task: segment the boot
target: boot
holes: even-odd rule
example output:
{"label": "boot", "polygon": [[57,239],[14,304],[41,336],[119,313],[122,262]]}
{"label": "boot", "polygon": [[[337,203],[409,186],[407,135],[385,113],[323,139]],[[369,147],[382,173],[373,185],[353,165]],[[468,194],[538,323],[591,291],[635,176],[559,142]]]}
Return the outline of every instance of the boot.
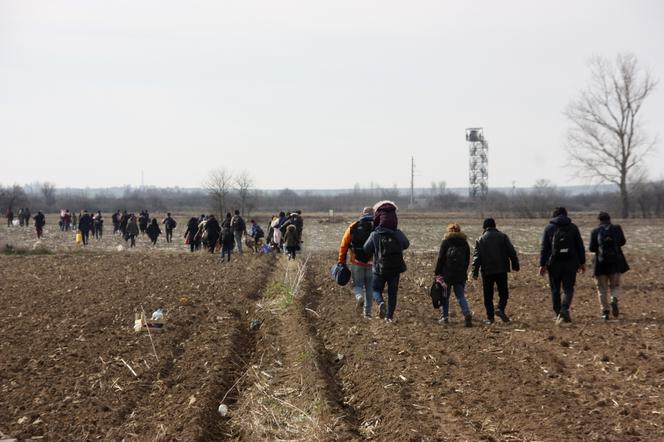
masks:
{"label": "boot", "polygon": [[618,299],[614,297],[610,304],[613,317],[616,318],[620,315],[619,314]]}
{"label": "boot", "polygon": [[472,314],[469,314],[464,316],[465,322],[465,327],[472,327]]}

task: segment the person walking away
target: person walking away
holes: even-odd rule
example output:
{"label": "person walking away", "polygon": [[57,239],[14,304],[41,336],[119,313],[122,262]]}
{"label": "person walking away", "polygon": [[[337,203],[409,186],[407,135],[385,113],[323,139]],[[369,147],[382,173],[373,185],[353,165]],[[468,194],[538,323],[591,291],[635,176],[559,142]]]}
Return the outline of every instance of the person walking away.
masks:
{"label": "person walking away", "polygon": [[[481,271],[482,277],[483,295],[487,318],[486,324],[493,324],[495,314],[504,322],[511,321],[505,312],[509,296],[508,283],[508,273],[512,270],[518,272],[520,268],[517,254],[508,236],[496,228],[496,224],[494,218],[486,218],[483,223],[484,232],[476,242],[473,258],[472,271],[473,278],[477,279]],[[494,284],[497,288],[499,297],[498,308],[494,309]]]}
{"label": "person walking away", "polygon": [[[410,243],[405,234],[398,229],[397,207],[392,201],[381,201],[374,206],[374,223],[375,229],[371,234],[364,245],[364,251],[374,257],[372,281],[373,299],[379,305],[379,318],[384,318],[388,322],[392,322],[396,308],[400,274],[406,271],[406,265],[403,256],[403,251],[409,247]],[[386,307],[382,292],[387,284],[388,299]],[[365,306],[365,314],[371,315],[371,302],[369,306]]]}
{"label": "person walking away", "polygon": [[[607,212],[601,211],[598,216],[600,225],[592,231],[589,244],[589,251],[595,254],[593,264],[593,273],[596,280],[599,301],[603,320],[609,320],[609,310],[616,319],[619,315],[618,301],[621,275],[630,269],[622,251],[626,241],[621,225],[612,224],[610,216]],[[609,290],[611,297],[608,303]]]}
{"label": "person walking away", "polygon": [[25,227],[29,227],[30,221],[32,215],[30,209],[28,208],[24,208],[24,215],[25,221],[24,219]]}
{"label": "person walking away", "polygon": [[239,210],[235,210],[231,222],[231,227],[233,231],[235,239],[236,244],[238,249],[238,253],[241,255],[243,254],[242,243],[242,236],[247,233],[246,230],[246,224],[244,220],[240,215]]}
{"label": "person walking away", "polygon": [[77,230],[78,224],[78,218],[75,212],[71,213],[67,210],[66,210],[64,218],[65,224],[65,231],[76,230]]}
{"label": "person walking away", "polygon": [[295,224],[291,224],[287,226],[285,235],[284,236],[284,242],[289,261],[296,258],[296,253],[299,249],[299,238],[297,234],[297,230]]}
{"label": "person walking away", "polygon": [[162,224],[164,224],[165,228],[166,241],[169,243],[172,241],[173,230],[174,230],[177,224],[176,222],[172,217],[170,211],[168,214],[167,212],[167,217],[163,220]]}
{"label": "person walking away", "polygon": [[8,208],[6,212],[7,226],[8,227],[12,227],[13,220],[14,218],[14,214],[11,208]]}
{"label": "person walking away", "polygon": [[135,247],[135,242],[136,238],[139,234],[139,228],[136,216],[132,214],[127,223],[126,229],[126,233],[127,237],[130,242],[130,246],[131,248]]}
{"label": "person walking away", "polygon": [[[585,248],[578,228],[568,216],[567,211],[564,207],[559,207],[554,210],[552,218],[544,230],[541,243],[539,275],[543,276],[548,272],[554,313],[555,311],[557,323],[563,322],[567,323],[571,322],[570,308],[572,303],[577,273],[585,273]],[[561,286],[564,294],[561,301]]]}
{"label": "person walking away", "polygon": [[81,232],[82,236],[83,245],[87,245],[89,241],[89,234],[92,227],[92,219],[87,210],[84,210],[82,215],[79,220],[78,224],[78,228]]}
{"label": "person walking away", "polygon": [[24,226],[24,209],[22,208],[20,208],[18,212],[18,214],[19,226],[22,227]]}
{"label": "person walking away", "polygon": [[45,225],[45,217],[42,211],[38,211],[37,215],[34,216],[34,223],[37,236],[38,239],[42,239],[41,238],[43,234],[43,228]]}
{"label": "person walking away", "polygon": [[115,235],[120,229],[120,223],[121,215],[119,210],[115,210],[117,211],[112,215],[111,221],[112,219],[113,229],[113,235]]}
{"label": "person walking away", "polygon": [[465,295],[465,287],[471,255],[466,234],[462,232],[460,226],[455,223],[447,225],[447,232],[444,236],[440,248],[435,269],[435,274],[436,282],[442,286],[446,291],[448,295],[443,297],[440,308],[441,316],[438,323],[447,324],[449,320],[449,293],[453,291],[464,316],[464,323],[466,327],[472,327],[472,314]]}
{"label": "person walking away", "polygon": [[103,235],[103,217],[100,211],[99,211],[94,215],[93,220],[93,227],[95,239],[100,240],[102,239]]}
{"label": "person walking away", "polygon": [[[347,261],[347,256],[350,252],[350,265],[352,281],[352,289],[356,302],[356,307],[359,311],[363,310],[364,306],[370,306],[372,294],[373,266],[372,256],[364,252],[364,245],[373,231],[373,208],[369,207],[365,207],[360,215],[359,219],[350,224],[344,233],[339,247],[338,260],[338,264],[342,265],[346,265]],[[363,314],[366,319],[371,319],[371,314],[364,309]]]}
{"label": "person walking away", "polygon": [[198,248],[196,244],[197,241],[196,238],[198,231],[198,218],[192,216],[187,223],[187,228],[184,234],[185,239],[185,243],[190,246],[190,251],[193,252]]}
{"label": "person walking away", "polygon": [[139,227],[141,234],[145,234],[146,232],[147,227],[150,221],[148,212],[144,210],[140,213],[138,220],[139,226]]}
{"label": "person walking away", "polygon": [[273,237],[272,239],[274,246],[279,253],[281,253],[282,249],[281,248],[283,238],[282,237],[282,233],[280,228],[279,227],[279,218],[277,218],[272,222],[271,226],[273,230]]}
{"label": "person walking away", "polygon": [[219,239],[221,231],[221,227],[213,214],[208,217],[205,227],[207,234],[208,248],[210,253],[214,253],[216,245]]}
{"label": "person walking away", "polygon": [[229,223],[224,223],[221,236],[221,259],[223,263],[224,258],[225,256],[228,263],[231,259],[231,254],[234,247],[235,242],[235,238],[234,233],[231,229]]}
{"label": "person walking away", "polygon": [[126,210],[124,210],[120,219],[120,224],[119,228],[122,235],[125,240],[128,238],[127,233],[127,226],[130,218]]}
{"label": "person walking away", "polygon": [[159,226],[158,222],[156,218],[153,218],[149,225],[147,226],[146,231],[147,236],[149,237],[152,242],[152,245],[156,245],[158,237],[162,232]]}
{"label": "person walking away", "polygon": [[254,252],[259,252],[261,240],[264,236],[264,232],[262,228],[253,219],[250,220],[251,230],[250,236],[252,237],[254,244]]}

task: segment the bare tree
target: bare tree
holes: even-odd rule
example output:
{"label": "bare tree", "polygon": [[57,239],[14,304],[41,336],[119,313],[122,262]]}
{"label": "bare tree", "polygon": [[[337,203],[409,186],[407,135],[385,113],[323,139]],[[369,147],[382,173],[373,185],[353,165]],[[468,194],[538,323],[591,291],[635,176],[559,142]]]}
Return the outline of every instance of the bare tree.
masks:
{"label": "bare tree", "polygon": [[46,205],[49,209],[54,206],[56,201],[55,196],[55,184],[50,182],[44,182],[39,185],[39,189],[44,199]]}
{"label": "bare tree", "polygon": [[622,216],[626,218],[630,214],[628,184],[632,169],[639,166],[647,154],[655,146],[655,141],[647,138],[639,125],[640,113],[644,101],[653,91],[657,83],[648,72],[642,73],[639,68],[635,54],[619,54],[614,64],[605,59],[597,57],[592,59],[589,65],[591,73],[591,81],[586,89],[582,91],[578,97],[569,104],[565,112],[572,125],[568,132],[567,148],[574,165],[580,172],[588,177],[615,184],[619,187],[622,207]]}
{"label": "bare tree", "polygon": [[249,200],[252,195],[252,189],[254,184],[252,179],[248,171],[244,170],[239,175],[235,177],[235,183],[238,194],[240,205],[241,213],[244,217],[245,213],[245,210],[248,206]]}
{"label": "bare tree", "polygon": [[20,207],[27,205],[28,199],[24,190],[21,186],[15,184],[12,186],[8,186],[6,187],[0,186],[0,206],[3,210],[10,209],[14,210],[17,206]]}
{"label": "bare tree", "polygon": [[231,172],[224,168],[211,170],[204,184],[204,186],[209,196],[213,202],[215,210],[217,211],[220,219],[223,219],[224,213],[227,206],[227,199],[232,190],[233,182],[233,176]]}

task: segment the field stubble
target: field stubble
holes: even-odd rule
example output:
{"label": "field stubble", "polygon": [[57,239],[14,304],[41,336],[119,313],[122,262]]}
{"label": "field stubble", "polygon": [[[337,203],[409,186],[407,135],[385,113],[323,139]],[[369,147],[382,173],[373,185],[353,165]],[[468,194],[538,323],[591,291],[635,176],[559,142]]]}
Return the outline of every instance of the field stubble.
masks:
{"label": "field stubble", "polygon": [[[498,223],[511,236],[522,254],[522,271],[511,275],[510,324],[479,325],[484,313],[478,283],[468,284],[468,297],[477,322],[473,329],[464,328],[454,299],[450,325],[438,325],[427,294],[444,219],[403,219],[402,226],[415,245],[407,255],[409,270],[402,279],[395,324],[361,320],[349,288],[336,286],[327,273],[345,223],[307,222],[306,249],[312,256],[296,261],[247,254],[228,265],[207,254],[144,253],[149,247],[128,253],[102,253],[103,244],[92,245],[85,254],[0,257],[0,355],[0,393],[6,406],[0,407],[0,432],[20,438],[43,436],[48,440],[220,440],[294,439],[305,440],[652,440],[664,439],[664,307],[660,299],[664,283],[660,249],[662,225],[633,221],[623,223],[631,246],[626,250],[633,268],[625,277],[620,319],[601,322],[591,277],[581,275],[572,311],[574,323],[567,327],[554,326],[546,280],[536,276],[536,244],[542,225],[524,221]],[[154,335],[155,355],[148,335],[131,330],[134,310],[161,306],[167,310],[167,331]],[[18,246],[29,244],[12,231],[3,231]],[[216,412],[222,400],[230,410],[225,417]],[[580,223],[585,237],[594,222]],[[105,238],[113,251],[119,238]],[[470,235],[478,235],[468,220]]]}

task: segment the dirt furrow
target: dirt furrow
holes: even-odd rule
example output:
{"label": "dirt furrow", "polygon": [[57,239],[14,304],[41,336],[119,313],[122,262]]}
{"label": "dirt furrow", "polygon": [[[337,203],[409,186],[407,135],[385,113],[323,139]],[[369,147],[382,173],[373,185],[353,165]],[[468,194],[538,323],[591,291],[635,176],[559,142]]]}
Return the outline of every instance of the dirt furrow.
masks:
{"label": "dirt furrow", "polygon": [[354,420],[354,411],[344,405],[332,371],[339,360],[325,349],[309,319],[317,314],[311,301],[310,286],[305,275],[304,260],[288,261],[282,256],[271,281],[258,305],[259,315],[265,320],[257,335],[256,350],[244,378],[238,387],[242,393],[237,404],[231,411],[232,437],[239,440],[272,440],[276,439],[303,440],[350,440],[358,438]]}

